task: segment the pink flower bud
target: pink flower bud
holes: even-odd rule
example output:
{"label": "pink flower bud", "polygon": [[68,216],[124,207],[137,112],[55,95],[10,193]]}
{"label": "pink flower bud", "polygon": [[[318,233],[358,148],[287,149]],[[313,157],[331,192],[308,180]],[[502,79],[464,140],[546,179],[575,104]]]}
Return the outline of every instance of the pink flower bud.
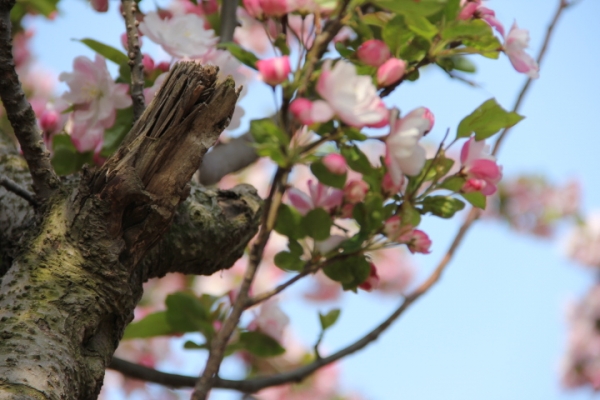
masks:
{"label": "pink flower bud", "polygon": [[265,15],[269,17],[281,17],[289,12],[293,5],[293,0],[260,0],[259,2],[262,9]]}
{"label": "pink flower bud", "polygon": [[383,232],[388,239],[395,241],[401,241],[410,240],[404,236],[411,232],[413,228],[411,225],[403,225],[400,216],[393,216],[384,222],[384,227]]}
{"label": "pink flower bud", "polygon": [[390,85],[398,81],[404,75],[406,67],[405,61],[395,58],[390,58],[379,67],[377,71],[377,82],[380,87],[385,87]]}
{"label": "pink flower bud", "polygon": [[342,175],[347,172],[347,164],[345,158],[341,155],[336,153],[332,153],[325,156],[322,160],[323,163],[331,173]]}
{"label": "pink flower bud", "polygon": [[168,72],[170,69],[170,63],[165,61],[161,62],[155,67],[158,69],[159,69],[164,72]]}
{"label": "pink flower bud", "polygon": [[272,86],[275,86],[285,81],[291,71],[291,69],[288,56],[284,56],[280,57],[276,57],[265,60],[261,60],[257,61],[256,65],[262,80],[266,83]]}
{"label": "pink flower bud", "polygon": [[362,283],[361,283],[358,287],[366,291],[370,292],[378,287],[380,280],[379,275],[378,277],[376,266],[372,263],[370,263],[370,274],[368,278]]}
{"label": "pink flower bud", "polygon": [[243,0],[243,3],[246,10],[249,15],[254,18],[260,19],[264,17],[264,12],[261,6],[261,1],[259,0]]}
{"label": "pink flower bud", "polygon": [[354,204],[361,202],[364,200],[369,188],[368,184],[362,180],[353,180],[348,182],[344,188],[344,198],[347,203]]}
{"label": "pink flower bud", "polygon": [[459,21],[460,20],[467,20],[473,18],[474,15],[480,5],[479,3],[475,2],[469,2],[463,7],[458,16]]}
{"label": "pink flower bud", "polygon": [[365,42],[358,48],[356,53],[359,60],[368,65],[372,66],[377,67],[381,66],[384,62],[390,58],[390,51],[386,44],[382,40],[372,39]]}
{"label": "pink flower bud", "polygon": [[480,191],[485,188],[486,184],[485,180],[481,179],[472,178],[467,180],[461,189],[462,192],[467,193],[475,192]]}
{"label": "pink flower bud", "polygon": [[407,244],[409,250],[412,254],[416,253],[429,254],[430,252],[430,247],[432,243],[430,239],[426,233],[420,230],[415,229],[411,232],[410,239]]}
{"label": "pink flower bud", "polygon": [[60,128],[60,113],[55,110],[44,110],[39,120],[41,129],[45,132],[52,133],[56,133]]}
{"label": "pink flower bud", "polygon": [[353,212],[355,205],[356,204],[344,204],[341,209],[340,213],[340,217],[343,218],[353,218]]}
{"label": "pink flower bud", "polygon": [[155,68],[155,63],[151,56],[145,53],[144,52],[142,59],[142,64],[145,72],[148,73],[152,72]]}
{"label": "pink flower bud", "polygon": [[304,125],[309,125],[313,123],[311,115],[312,109],[312,102],[305,98],[297,98],[290,104],[289,109],[292,114],[299,121]]}
{"label": "pink flower bud", "polygon": [[91,5],[94,10],[98,12],[107,12],[109,4],[108,5],[108,0],[90,0]]}
{"label": "pink flower bud", "polygon": [[405,176],[403,175],[400,176],[400,181],[398,185],[394,184],[393,180],[390,174],[386,173],[383,178],[382,183],[382,188],[383,194],[387,196],[387,197],[391,197],[398,193],[401,190],[405,180]]}

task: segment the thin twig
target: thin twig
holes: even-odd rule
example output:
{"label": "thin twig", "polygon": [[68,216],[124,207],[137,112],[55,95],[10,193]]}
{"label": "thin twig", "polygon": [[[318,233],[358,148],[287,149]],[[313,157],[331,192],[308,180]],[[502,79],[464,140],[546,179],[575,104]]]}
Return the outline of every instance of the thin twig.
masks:
{"label": "thin twig", "polygon": [[238,323],[247,301],[250,288],[261,261],[265,247],[275,224],[277,212],[286,188],[289,171],[279,167],[273,178],[270,192],[265,202],[263,217],[257,239],[251,250],[249,257],[249,264],[236,299],[229,315],[211,343],[209,355],[204,371],[196,383],[192,396],[192,400],[205,400],[213,385],[213,379],[218,372],[224,356],[225,347]]}
{"label": "thin twig", "polygon": [[220,19],[221,23],[220,30],[220,43],[225,43],[233,41],[234,32],[236,27],[237,23],[236,13],[239,0],[223,0]]}
{"label": "thin twig", "polygon": [[60,185],[60,181],[51,164],[49,154],[46,150],[39,130],[37,126],[36,117],[29,102],[28,102],[18,77],[12,52],[10,12],[16,0],[0,0],[0,98],[6,110],[7,115],[28,165],[33,181],[33,188],[39,200],[43,201],[49,198]]}
{"label": "thin twig", "polygon": [[248,299],[245,306],[247,309],[257,304],[267,300],[272,297],[280,293],[287,288],[299,280],[308,275],[314,273],[320,269],[323,265],[317,264],[311,266],[307,265],[303,270],[285,282],[279,285],[273,289]]}
{"label": "thin twig", "polygon": [[33,207],[37,207],[38,205],[37,201],[35,200],[35,196],[27,190],[19,185],[17,183],[6,177],[0,177],[0,186],[3,186],[7,190],[21,197],[30,203]]}
{"label": "thin twig", "polygon": [[139,35],[138,28],[139,22],[136,18],[137,6],[135,0],[122,0],[123,17],[124,17],[126,24],[128,50],[129,64],[131,71],[131,96],[133,104],[133,113],[134,121],[137,121],[144,111],[146,106],[143,92],[144,86],[144,76],[142,60],[142,56],[139,43]]}

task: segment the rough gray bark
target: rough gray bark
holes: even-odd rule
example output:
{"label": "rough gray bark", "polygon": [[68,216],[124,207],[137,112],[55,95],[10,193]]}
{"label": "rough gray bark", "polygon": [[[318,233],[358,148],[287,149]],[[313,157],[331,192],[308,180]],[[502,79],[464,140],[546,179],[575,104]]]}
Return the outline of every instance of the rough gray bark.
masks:
{"label": "rough gray bark", "polygon": [[[95,399],[100,391],[105,370],[142,293],[142,283],[149,278],[172,272],[208,274],[231,265],[241,254],[246,243],[256,232],[260,211],[260,200],[252,188],[242,185],[231,191],[208,190],[189,184],[205,153],[228,123],[239,93],[231,80],[216,83],[217,68],[181,62],[176,66],[153,102],[132,129],[119,150],[98,171],[84,170],[80,178],[69,181],[43,205],[38,217],[23,207],[20,200],[0,190],[2,198],[0,220],[3,259],[10,260],[12,264],[0,281],[0,399]],[[16,154],[6,151],[0,155],[0,171],[25,186],[30,182],[22,172],[27,170]],[[25,236],[15,245],[22,231]]]}

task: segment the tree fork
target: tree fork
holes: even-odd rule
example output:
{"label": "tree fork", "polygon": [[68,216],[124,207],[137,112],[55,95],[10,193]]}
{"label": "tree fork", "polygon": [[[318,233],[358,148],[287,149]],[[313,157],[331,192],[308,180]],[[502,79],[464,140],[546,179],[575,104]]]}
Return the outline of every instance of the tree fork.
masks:
{"label": "tree fork", "polygon": [[[134,126],[117,152],[98,171],[84,170],[79,182],[65,185],[43,205],[39,222],[30,229],[0,285],[0,399],[95,399],[100,391],[105,370],[140,297],[144,280],[180,269],[184,272],[207,273],[230,266],[256,230],[261,205],[256,193],[245,185],[231,191],[208,191],[189,187],[190,179],[201,163],[203,156],[229,122],[239,93],[231,79],[217,83],[217,68],[184,61],[175,66],[154,100]],[[191,235],[206,236],[194,255],[180,254],[184,227],[191,230]],[[217,254],[211,253],[210,236],[225,226],[233,236]],[[188,257],[188,263],[163,265],[161,255],[151,250],[157,245],[183,260]],[[175,217],[178,223],[169,231],[170,223]],[[183,203],[191,191],[194,197]]]}

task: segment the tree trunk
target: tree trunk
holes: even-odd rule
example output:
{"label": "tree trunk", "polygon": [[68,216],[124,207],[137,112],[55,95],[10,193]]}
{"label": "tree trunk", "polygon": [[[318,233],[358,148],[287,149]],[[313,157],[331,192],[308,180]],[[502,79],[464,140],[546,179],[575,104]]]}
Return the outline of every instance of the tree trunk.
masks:
{"label": "tree trunk", "polygon": [[[38,217],[21,209],[23,205],[15,199],[2,204],[0,222],[1,265],[11,265],[0,283],[0,399],[96,399],[100,390],[105,370],[142,294],[142,285],[145,280],[172,272],[207,274],[232,265],[256,231],[260,214],[260,200],[253,188],[243,185],[231,191],[216,191],[190,185],[191,176],[199,167],[203,156],[229,122],[238,94],[231,79],[216,82],[217,68],[203,67],[191,62],[177,64],[152,103],[132,129],[117,152],[98,171],[84,170],[80,178],[70,180],[43,206]],[[22,168],[0,168],[0,172],[20,176]],[[16,247],[17,237],[28,223],[27,232]],[[14,160],[14,155],[0,154],[0,160]]]}

